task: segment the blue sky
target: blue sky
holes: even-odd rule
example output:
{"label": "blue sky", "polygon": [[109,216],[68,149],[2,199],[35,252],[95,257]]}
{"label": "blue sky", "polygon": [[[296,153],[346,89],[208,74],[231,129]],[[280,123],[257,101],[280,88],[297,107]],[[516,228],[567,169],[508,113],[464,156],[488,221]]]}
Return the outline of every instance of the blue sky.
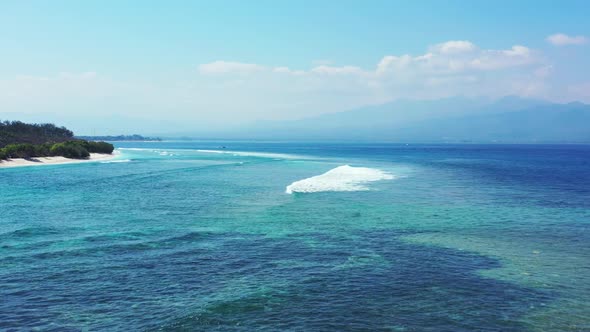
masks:
{"label": "blue sky", "polygon": [[199,120],[199,125],[237,125],[249,120],[289,119],[336,111],[403,98],[429,99],[459,95],[493,97],[509,94],[563,101],[580,100],[590,102],[590,19],[590,2],[583,1],[309,1],[1,1],[0,6],[1,59],[0,74],[0,102],[5,112],[67,116],[91,117],[108,112],[125,118],[178,119],[183,122]]}

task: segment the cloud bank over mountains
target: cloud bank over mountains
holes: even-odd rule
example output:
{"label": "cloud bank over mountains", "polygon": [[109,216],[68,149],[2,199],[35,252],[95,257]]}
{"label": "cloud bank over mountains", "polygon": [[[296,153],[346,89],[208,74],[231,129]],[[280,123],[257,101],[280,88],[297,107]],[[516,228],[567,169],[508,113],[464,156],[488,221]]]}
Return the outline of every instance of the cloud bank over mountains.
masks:
{"label": "cloud bank over mountains", "polygon": [[[458,96],[495,98],[510,95],[564,102],[576,100],[590,102],[590,81],[567,81],[554,79],[560,64],[542,51],[521,45],[515,45],[501,49],[484,48],[466,40],[452,40],[426,47],[423,54],[392,54],[376,59],[372,66],[336,65],[330,60],[314,61],[309,68],[293,68],[283,64],[269,64],[246,62],[229,59],[220,59],[187,67],[185,73],[151,79],[150,74],[134,79],[118,77],[114,74],[108,77],[92,71],[80,73],[62,73],[51,76],[21,76],[10,79],[0,79],[0,101],[5,111],[70,115],[86,112],[92,114],[123,114],[132,118],[156,119],[164,114],[194,128],[218,128],[259,120],[283,120],[296,119],[384,103],[401,98],[423,100]],[[587,37],[555,34],[547,37],[547,41],[556,46],[587,44]]]}
{"label": "cloud bank over mountains", "polygon": [[528,65],[539,63],[542,59],[527,47],[519,45],[512,46],[510,49],[500,50],[481,49],[470,41],[450,41],[431,46],[425,54],[414,56],[408,54],[402,55],[386,55],[379,61],[374,69],[367,70],[354,66],[338,66],[320,65],[307,70],[292,70],[284,66],[273,67],[256,64],[218,60],[213,62],[199,65],[198,69],[201,74],[208,74],[255,73],[265,71],[269,71],[281,73],[304,74],[352,74],[370,76],[384,75],[390,73],[396,74],[403,70],[421,71],[427,74],[434,75],[460,73],[468,71],[488,71]]}
{"label": "cloud bank over mountains", "polygon": [[219,79],[231,80],[235,79],[250,83],[261,84],[263,80],[284,83],[286,91],[298,91],[306,87],[316,90],[324,90],[333,87],[339,91],[348,87],[349,92],[356,95],[360,92],[375,103],[402,97],[427,98],[436,98],[457,95],[480,95],[491,96],[514,95],[531,96],[540,93],[545,86],[542,81],[548,74],[548,64],[541,54],[524,46],[518,45],[503,50],[483,49],[468,41],[449,41],[429,47],[427,52],[419,55],[385,55],[371,68],[348,65],[342,66],[320,65],[307,69],[294,69],[284,66],[275,66],[219,60],[197,66],[199,74],[208,77],[215,76]]}

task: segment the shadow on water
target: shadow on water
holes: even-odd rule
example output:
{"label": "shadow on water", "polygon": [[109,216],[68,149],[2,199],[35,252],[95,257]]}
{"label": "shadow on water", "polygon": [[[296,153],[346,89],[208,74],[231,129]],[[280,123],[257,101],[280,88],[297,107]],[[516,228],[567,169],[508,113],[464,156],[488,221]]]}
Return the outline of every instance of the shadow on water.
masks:
{"label": "shadow on water", "polygon": [[[295,330],[332,330],[467,331],[521,331],[527,328],[519,320],[536,304],[551,301],[551,295],[498,280],[483,278],[474,272],[478,270],[496,268],[501,266],[496,260],[461,251],[408,244],[398,240],[399,232],[364,232],[355,241],[322,236],[321,241],[334,245],[321,248],[309,248],[296,241],[285,239],[262,239],[228,244],[240,254],[239,264],[230,257],[224,264],[227,270],[249,267],[248,274],[256,277],[252,282],[235,285],[185,316],[157,329],[162,331]],[[273,263],[282,259],[292,263],[279,266]]]}
{"label": "shadow on water", "polygon": [[[277,238],[237,233],[191,232],[141,243],[115,244],[87,249],[60,252],[60,254],[30,257],[27,271],[0,273],[0,283],[7,286],[0,290],[0,329],[31,328],[69,330],[111,330],[146,329],[167,331],[290,330],[315,330],[490,331],[518,331],[527,328],[520,321],[533,305],[550,302],[552,295],[477,275],[476,270],[500,267],[496,260],[470,253],[402,242],[397,238],[409,232],[391,231],[361,231],[351,234],[304,233]],[[103,243],[104,239],[91,237],[89,244]],[[34,268],[43,260],[45,268]],[[12,259],[6,258],[0,264],[8,264]]]}

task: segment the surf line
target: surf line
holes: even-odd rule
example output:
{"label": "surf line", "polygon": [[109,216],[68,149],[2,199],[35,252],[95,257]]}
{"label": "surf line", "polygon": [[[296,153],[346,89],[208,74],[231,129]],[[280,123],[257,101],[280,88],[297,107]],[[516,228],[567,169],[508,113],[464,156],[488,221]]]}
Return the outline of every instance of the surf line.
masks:
{"label": "surf line", "polygon": [[332,191],[336,192],[341,191],[365,191],[370,189],[366,185],[371,182],[396,179],[395,176],[391,174],[378,169],[363,167],[354,167],[347,165],[343,165],[330,170],[322,174],[294,182],[287,186],[285,191],[287,194],[298,193],[302,193],[325,192]]}

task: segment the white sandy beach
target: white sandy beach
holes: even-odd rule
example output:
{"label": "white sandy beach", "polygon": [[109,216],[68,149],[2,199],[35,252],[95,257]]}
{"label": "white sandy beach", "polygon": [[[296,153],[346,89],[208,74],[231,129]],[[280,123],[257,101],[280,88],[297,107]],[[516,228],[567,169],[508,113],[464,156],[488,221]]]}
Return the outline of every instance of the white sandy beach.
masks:
{"label": "white sandy beach", "polygon": [[71,159],[59,156],[49,157],[39,157],[28,159],[17,158],[6,160],[0,161],[0,168],[14,167],[33,166],[51,165],[60,164],[84,163],[89,162],[103,161],[112,159],[116,157],[116,154],[107,154],[91,153],[89,159]]}

